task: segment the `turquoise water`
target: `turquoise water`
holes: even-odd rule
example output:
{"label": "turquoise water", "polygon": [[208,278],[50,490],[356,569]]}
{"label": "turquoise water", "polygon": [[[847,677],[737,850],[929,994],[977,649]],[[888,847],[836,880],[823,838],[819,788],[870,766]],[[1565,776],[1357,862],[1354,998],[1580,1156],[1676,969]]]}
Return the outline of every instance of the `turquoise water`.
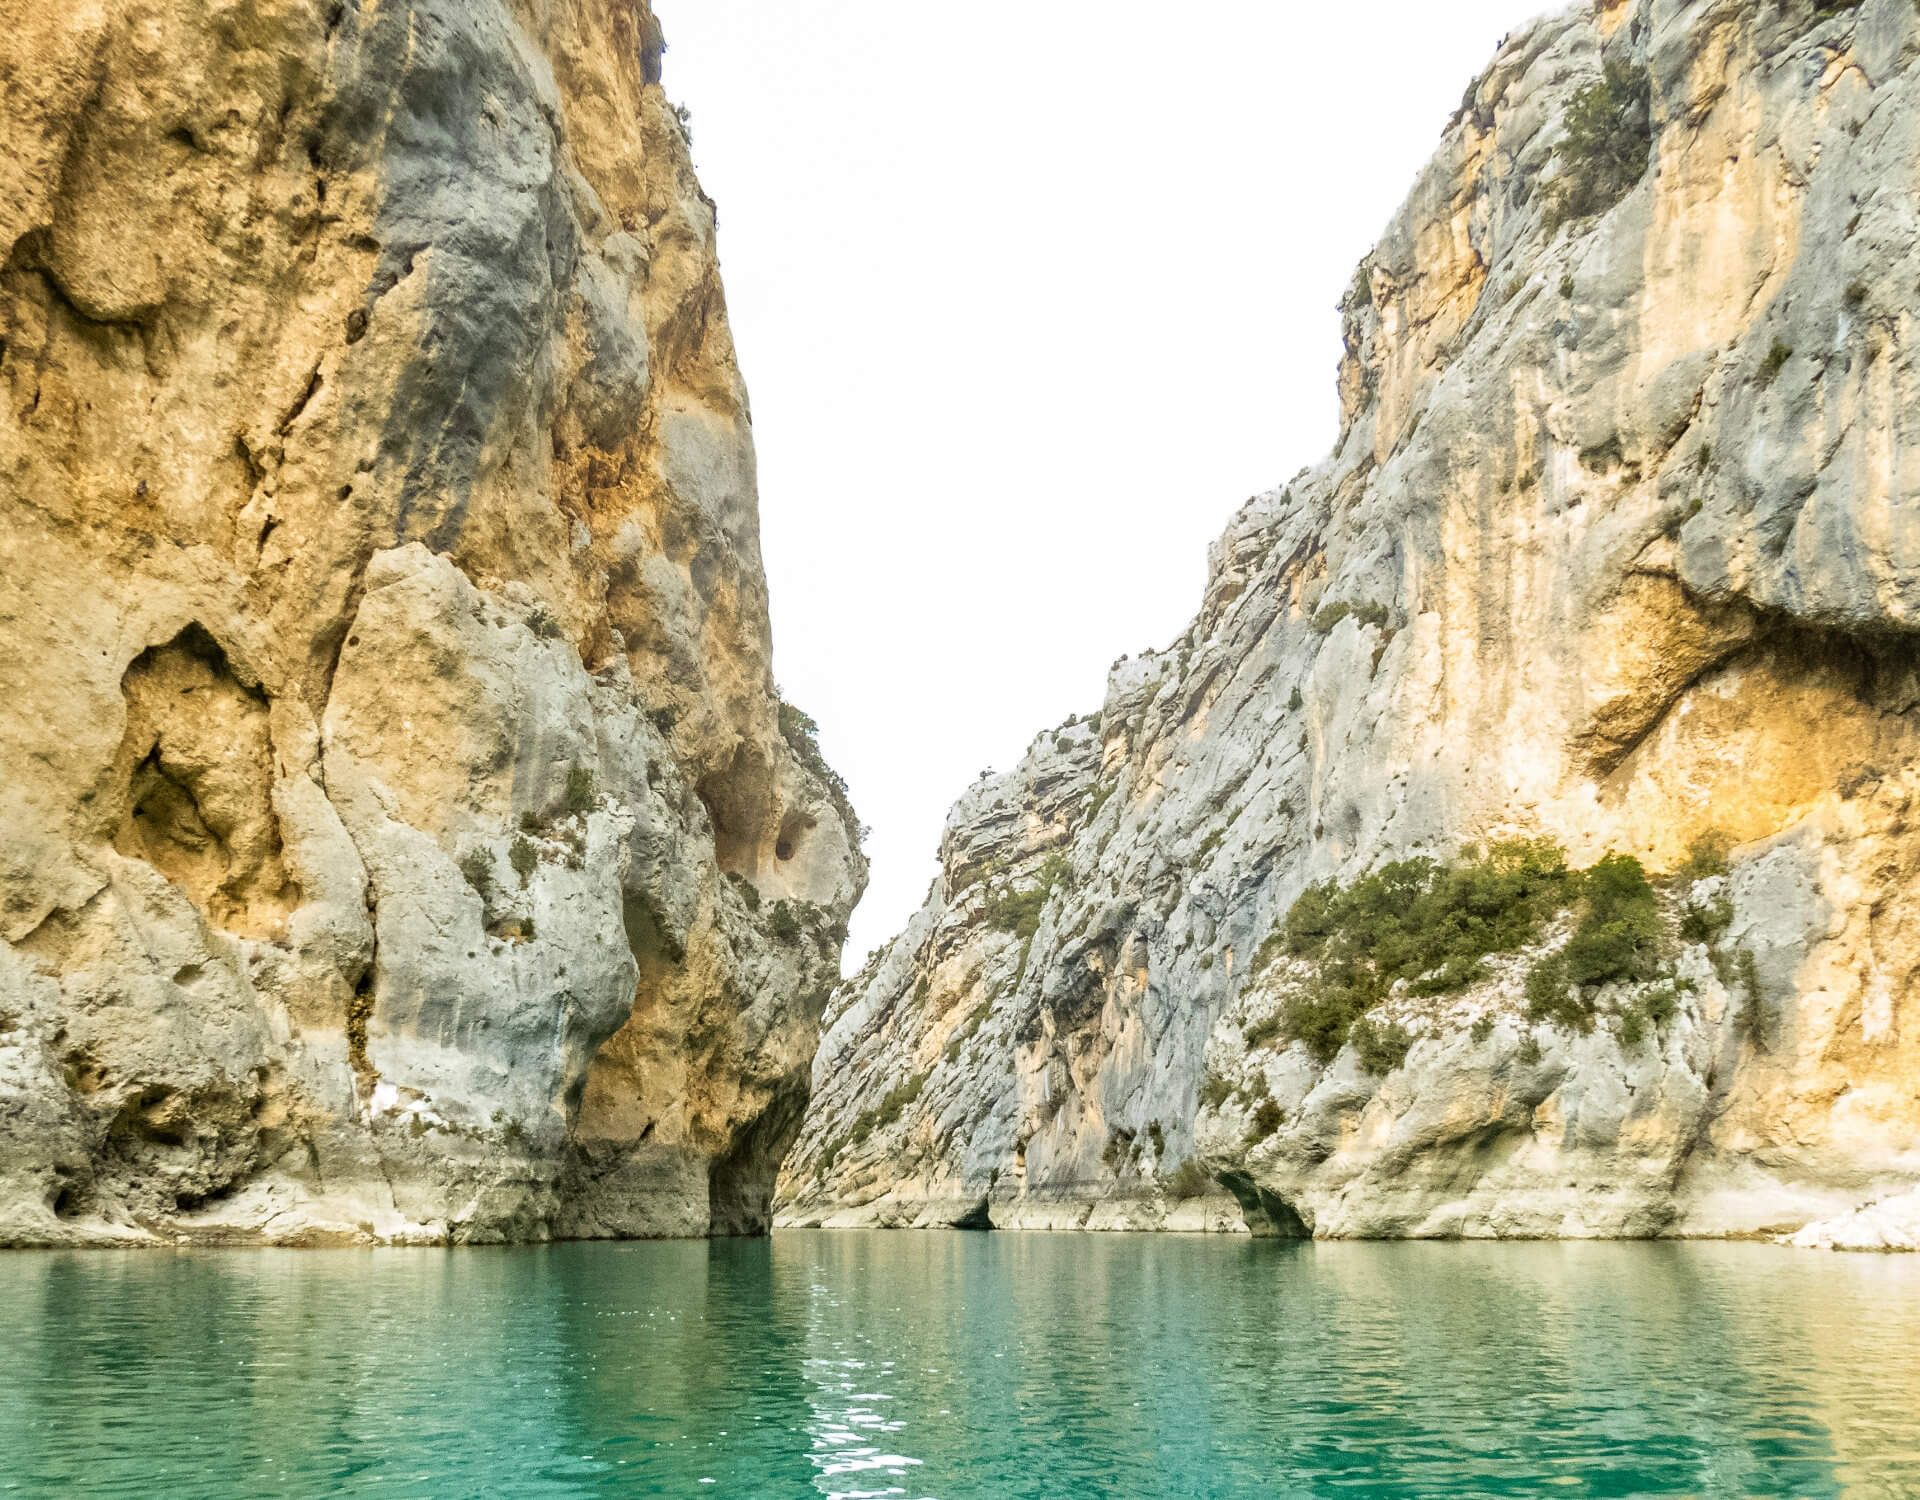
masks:
{"label": "turquoise water", "polygon": [[1184,1237],[789,1233],[768,1242],[607,1245],[464,1251],[0,1255],[0,1495],[186,1497],[906,1496],[911,1497],[1541,1496],[1920,1496],[1920,1258],[1848,1258],[1716,1245],[1289,1245]]}

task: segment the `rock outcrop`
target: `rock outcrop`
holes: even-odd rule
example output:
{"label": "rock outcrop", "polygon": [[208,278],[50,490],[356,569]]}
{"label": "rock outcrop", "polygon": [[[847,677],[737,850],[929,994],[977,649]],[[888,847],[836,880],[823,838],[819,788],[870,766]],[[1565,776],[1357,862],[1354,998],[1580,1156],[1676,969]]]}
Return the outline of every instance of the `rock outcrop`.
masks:
{"label": "rock outcrop", "polygon": [[659,86],[660,28],[643,0],[89,0],[0,6],[0,186],[0,781],[0,1243],[443,1241],[749,1231],[765,1227],[774,1171],[799,1124],[819,1019],[865,870],[845,794],[773,687],[751,429],[716,266],[714,210],[692,175],[683,123]]}
{"label": "rock outcrop", "polygon": [[[1192,1227],[1232,1221],[1204,1185],[1223,1183],[1255,1232],[1333,1236],[1772,1235],[1841,1217],[1814,1241],[1898,1240],[1900,1213],[1843,1217],[1920,1184],[1920,650],[1920,372],[1911,307],[1920,276],[1920,15],[1909,0],[1599,0],[1508,39],[1343,301],[1342,438],[1330,459],[1241,509],[1214,550],[1201,615],[1171,649],[1116,665],[1100,714],[1041,736],[1016,770],[973,788],[954,810],[927,906],[832,1002],[808,1123],[782,1177],[779,1210],[790,1222]],[[1534,852],[1556,898],[1502,941],[1482,940],[1518,908],[1452,910],[1449,940],[1481,942],[1455,969],[1385,968],[1379,949],[1329,949],[1301,895],[1324,907],[1371,870],[1376,893],[1444,871],[1467,844],[1495,885],[1517,846]],[[1630,921],[1601,933],[1601,886],[1558,869],[1556,852],[1632,884]],[[1581,970],[1600,940],[1625,944],[1626,961]]]}

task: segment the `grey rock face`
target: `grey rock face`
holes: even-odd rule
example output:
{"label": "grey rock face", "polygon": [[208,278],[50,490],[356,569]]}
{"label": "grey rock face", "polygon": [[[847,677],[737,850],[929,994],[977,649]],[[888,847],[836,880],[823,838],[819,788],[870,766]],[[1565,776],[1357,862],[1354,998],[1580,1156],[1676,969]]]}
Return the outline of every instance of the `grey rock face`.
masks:
{"label": "grey rock face", "polygon": [[820,1012],[865,870],[845,795],[773,688],[750,424],[716,269],[713,219],[659,80],[659,24],[633,0],[548,4],[146,0],[19,10],[0,46],[11,104],[0,130],[0,387],[0,768],[0,1243],[452,1241],[763,1230],[777,1161],[797,1128]]}
{"label": "grey rock face", "polygon": [[[1920,16],[1903,0],[1875,0],[1823,17],[1811,5],[1619,0],[1537,23],[1505,43],[1346,297],[1341,444],[1329,460],[1243,507],[1213,551],[1201,614],[1169,650],[1116,665],[1100,714],[1038,739],[1022,764],[956,805],[928,905],[834,1000],[815,1070],[815,1102],[779,1189],[787,1221],[1146,1227],[1245,1223],[1259,1232],[1330,1235],[1704,1235],[1785,1233],[1911,1189],[1920,1176],[1916,787],[1915,539],[1920,538],[1920,374],[1907,304],[1920,276]],[[1581,868],[1616,850],[1663,877],[1714,831],[1736,846],[1728,876],[1672,883],[1665,907],[1675,1012],[1636,1040],[1625,1018],[1645,987],[1602,991],[1590,1033],[1532,1020],[1523,978],[1565,923],[1462,992],[1422,998],[1401,987],[1374,1019],[1404,1028],[1411,1050],[1371,1072],[1351,1045],[1324,1064],[1288,1031],[1287,1009],[1314,971],[1261,947],[1307,885],[1490,839],[1547,838]],[[1609,70],[1624,97],[1644,91],[1645,168],[1609,183],[1568,122]],[[1731,914],[1710,942],[1685,940],[1675,913],[1725,897]],[[1203,1180],[1231,1189],[1237,1214],[1196,1189]]]}

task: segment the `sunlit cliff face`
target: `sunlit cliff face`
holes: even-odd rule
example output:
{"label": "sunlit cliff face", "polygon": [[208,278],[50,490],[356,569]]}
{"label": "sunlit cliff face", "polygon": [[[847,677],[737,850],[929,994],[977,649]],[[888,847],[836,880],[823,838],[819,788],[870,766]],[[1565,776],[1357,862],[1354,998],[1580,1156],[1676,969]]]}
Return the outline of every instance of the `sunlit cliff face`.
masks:
{"label": "sunlit cliff face", "polygon": [[458,1240],[763,1228],[774,1166],[797,1122],[822,999],[864,871],[850,814],[805,735],[785,733],[772,679],[751,433],[715,263],[714,220],[658,74],[660,32],[644,4],[150,4],[35,11],[0,40],[14,95],[3,130],[6,269],[0,276],[0,489],[10,565],[0,571],[0,851],[0,1241],[77,1243],[189,1238]]}
{"label": "sunlit cliff face", "polygon": [[[816,1103],[782,1184],[784,1210],[799,1222],[1213,1223],[1243,1212],[1257,1229],[1327,1235],[1756,1234],[1786,1231],[1920,1182],[1920,1036],[1907,1016],[1920,949],[1912,919],[1920,538],[1908,431],[1920,418],[1907,303],[1920,275],[1915,206],[1920,117],[1905,71],[1920,47],[1912,6],[1874,0],[1826,16],[1801,3],[1585,6],[1512,37],[1468,95],[1435,156],[1346,296],[1341,445],[1326,462],[1245,506],[1216,547],[1200,616],[1168,651],[1116,664],[1100,714],[1041,736],[1014,773],[971,790],[951,815],[940,882],[910,927],[836,1000],[815,1077]],[[1310,883],[1511,837],[1547,841],[1582,870],[1611,852],[1634,857],[1660,884],[1658,975],[1589,986],[1576,1024],[1556,1025],[1526,991],[1528,972],[1567,941],[1579,907],[1470,981],[1386,996],[1368,1023],[1404,1036],[1407,1048],[1316,1054],[1286,1017],[1317,969],[1261,946]],[[1733,846],[1727,874],[1677,878],[1702,838]]]}

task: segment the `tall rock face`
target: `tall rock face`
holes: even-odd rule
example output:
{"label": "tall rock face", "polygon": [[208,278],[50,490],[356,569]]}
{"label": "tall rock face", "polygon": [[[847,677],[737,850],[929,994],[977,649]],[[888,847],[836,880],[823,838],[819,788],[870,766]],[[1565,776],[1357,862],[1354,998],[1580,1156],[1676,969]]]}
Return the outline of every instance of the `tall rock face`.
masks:
{"label": "tall rock face", "polygon": [[798,1127],[821,1013],[865,868],[845,794],[773,687],[750,420],[716,268],[714,211],[693,177],[684,127],[659,85],[660,27],[640,0],[84,0],[0,6],[0,257],[0,1230],[0,1242],[467,1240],[751,1231],[765,1226],[775,1167]]}
{"label": "tall rock face", "polygon": [[[1613,0],[1535,24],[1504,44],[1346,297],[1341,442],[1328,461],[1244,506],[1214,550],[1202,612],[1172,649],[1117,665],[1100,714],[1041,737],[1015,771],[977,786],[955,807],[927,906],[832,1003],[809,1118],[781,1182],[780,1211],[794,1223],[1248,1226],[1288,1235],[1757,1235],[1809,1230],[1802,1242],[1898,1241],[1896,1201],[1920,1176],[1920,374],[1912,307],[1920,276],[1920,15],[1910,0]],[[1371,871],[1372,932],[1412,930],[1415,887],[1440,878],[1468,846],[1439,935],[1480,944],[1454,968],[1387,964],[1383,943],[1342,949],[1330,917]],[[1487,942],[1531,879],[1569,895]],[[1594,960],[1615,939],[1630,961]]]}

